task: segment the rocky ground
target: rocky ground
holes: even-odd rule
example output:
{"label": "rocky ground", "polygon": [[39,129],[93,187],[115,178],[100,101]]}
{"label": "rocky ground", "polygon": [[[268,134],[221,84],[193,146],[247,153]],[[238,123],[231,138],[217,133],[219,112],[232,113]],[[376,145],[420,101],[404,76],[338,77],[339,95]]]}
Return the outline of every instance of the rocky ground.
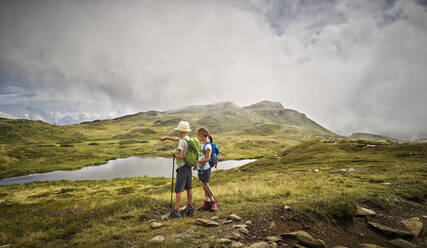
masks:
{"label": "rocky ground", "polygon": [[[393,207],[385,208],[377,204],[370,203],[360,204],[356,218],[344,222],[330,223],[305,219],[294,212],[291,206],[286,206],[250,219],[243,219],[235,214],[220,218],[215,213],[207,212],[197,212],[194,218],[194,225],[189,225],[185,232],[172,234],[169,238],[161,235],[155,236],[146,246],[160,246],[165,239],[173,239],[179,244],[184,238],[195,238],[190,247],[248,247],[252,248],[271,247],[360,247],[364,248],[387,247],[409,248],[414,247],[427,247],[427,236],[423,229],[427,222],[427,207],[425,203],[416,203],[408,201],[393,200]],[[162,228],[169,221],[159,220],[152,220],[152,228]],[[202,230],[198,226],[203,226]]]}

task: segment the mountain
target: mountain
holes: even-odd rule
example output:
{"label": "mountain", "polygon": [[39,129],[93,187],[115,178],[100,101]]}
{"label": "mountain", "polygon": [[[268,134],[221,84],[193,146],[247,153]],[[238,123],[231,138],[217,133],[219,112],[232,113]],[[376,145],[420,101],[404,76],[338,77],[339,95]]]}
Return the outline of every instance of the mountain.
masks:
{"label": "mountain", "polygon": [[192,127],[205,126],[214,132],[254,135],[267,135],[275,133],[276,131],[283,132],[290,134],[299,134],[301,138],[306,137],[336,136],[334,133],[328,130],[306,116],[306,115],[295,110],[284,108],[280,102],[264,101],[258,103],[243,107],[238,106],[231,102],[226,102],[204,105],[194,105],[179,109],[162,112],[152,111],[125,116],[114,119],[118,121],[138,121],[150,119],[155,120],[154,124],[164,126],[174,126],[181,120],[188,120]]}
{"label": "mountain", "polygon": [[401,141],[401,140],[394,138],[390,138],[390,137],[373,134],[367,133],[353,133],[349,136],[347,136],[347,138],[352,139],[368,140],[377,141],[384,141],[382,142],[388,141],[392,141],[397,142]]}

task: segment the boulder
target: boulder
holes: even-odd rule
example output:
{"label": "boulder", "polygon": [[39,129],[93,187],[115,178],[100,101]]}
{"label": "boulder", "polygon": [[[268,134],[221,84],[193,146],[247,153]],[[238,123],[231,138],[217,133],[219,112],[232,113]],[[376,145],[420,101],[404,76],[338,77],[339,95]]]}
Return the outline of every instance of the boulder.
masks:
{"label": "boulder", "polygon": [[203,219],[196,219],[196,224],[202,225],[205,226],[218,226],[219,224],[217,222],[209,220]]}
{"label": "boulder", "polygon": [[242,238],[241,234],[237,231],[232,232],[229,236],[228,234],[227,238],[233,239],[231,240],[238,240]]}
{"label": "boulder", "polygon": [[403,248],[415,248],[417,247],[413,244],[405,240],[401,239],[396,239],[388,241],[388,243],[394,246],[394,247]]}
{"label": "boulder", "polygon": [[163,235],[158,235],[153,238],[149,240],[149,243],[152,244],[160,244],[164,242],[165,238]]}
{"label": "boulder", "polygon": [[224,244],[227,245],[232,243],[233,241],[227,238],[220,238],[219,240],[218,238],[216,242],[220,244]]}
{"label": "boulder", "polygon": [[367,243],[362,244],[361,245],[360,244],[361,248],[383,248],[383,247],[373,244]]}
{"label": "boulder", "polygon": [[376,215],[376,212],[370,209],[362,207],[358,207],[356,213],[356,215],[361,216],[371,216]]}
{"label": "boulder", "polygon": [[239,231],[240,232],[247,235],[248,233],[249,235],[249,230],[248,229],[244,227],[241,227],[238,229]]}
{"label": "boulder", "polygon": [[276,242],[280,240],[281,240],[279,237],[275,236],[267,236],[266,239],[267,241]]}
{"label": "boulder", "polygon": [[210,219],[213,221],[218,221],[219,219],[219,217],[217,216],[212,216]]}
{"label": "boulder", "polygon": [[244,227],[242,228],[247,228],[247,225],[245,224],[236,224],[238,225],[233,225],[232,228],[239,228]]}
{"label": "boulder", "polygon": [[159,228],[163,226],[163,224],[158,222],[151,222],[150,226],[154,229]]}
{"label": "boulder", "polygon": [[414,218],[403,220],[401,221],[409,231],[417,237],[420,235],[423,230],[423,224],[418,217],[414,217]]}
{"label": "boulder", "polygon": [[326,245],[324,241],[319,239],[316,239],[309,235],[307,232],[303,231],[295,231],[297,232],[293,232],[284,234],[285,237],[290,237],[298,239],[302,244],[309,247],[320,248],[326,248]]}
{"label": "boulder", "polygon": [[241,217],[237,216],[239,215],[234,214],[230,214],[227,218],[229,220],[237,221],[241,221]]}
{"label": "boulder", "polygon": [[224,221],[224,224],[228,224],[234,222],[231,220],[228,220]]}
{"label": "boulder", "polygon": [[386,235],[402,237],[413,237],[414,235],[412,233],[405,231],[397,229],[392,228],[378,223],[372,222],[368,222],[368,223],[370,226]]}
{"label": "boulder", "polygon": [[250,245],[249,248],[268,248],[271,246],[267,243],[262,241],[258,242],[257,242]]}
{"label": "boulder", "polygon": [[231,246],[233,248],[241,248],[245,246],[243,243],[239,242],[233,242]]}
{"label": "boulder", "polygon": [[253,223],[249,220],[244,223],[247,225],[251,225]]}

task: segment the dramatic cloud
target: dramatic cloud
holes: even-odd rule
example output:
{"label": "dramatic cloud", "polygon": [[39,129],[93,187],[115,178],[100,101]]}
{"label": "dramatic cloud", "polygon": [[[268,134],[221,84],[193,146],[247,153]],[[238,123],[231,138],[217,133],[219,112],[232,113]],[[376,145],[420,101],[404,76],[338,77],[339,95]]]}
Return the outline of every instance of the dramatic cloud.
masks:
{"label": "dramatic cloud", "polygon": [[0,6],[0,110],[14,115],[64,124],[93,119],[108,118],[140,111],[173,109],[191,104],[204,104],[229,100],[241,105],[249,104],[262,100],[280,100],[285,106],[305,113],[311,118],[330,129],[341,134],[364,131],[410,139],[427,134],[427,117],[424,113],[427,105],[427,48],[427,11],[422,2],[408,1],[321,1],[315,0],[273,1],[191,1],[1,1]]}

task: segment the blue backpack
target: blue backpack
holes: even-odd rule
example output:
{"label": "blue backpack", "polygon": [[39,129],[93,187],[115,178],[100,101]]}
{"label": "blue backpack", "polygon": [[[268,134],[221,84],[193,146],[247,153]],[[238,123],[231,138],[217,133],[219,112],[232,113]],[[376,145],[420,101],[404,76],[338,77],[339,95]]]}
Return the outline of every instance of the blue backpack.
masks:
{"label": "blue backpack", "polygon": [[213,144],[209,142],[208,142],[204,144],[202,149],[202,153],[205,154],[206,150],[205,149],[206,145],[211,144],[212,148],[212,150],[208,162],[210,166],[210,167],[214,167],[217,168],[217,165],[219,157],[219,148],[217,144]]}

